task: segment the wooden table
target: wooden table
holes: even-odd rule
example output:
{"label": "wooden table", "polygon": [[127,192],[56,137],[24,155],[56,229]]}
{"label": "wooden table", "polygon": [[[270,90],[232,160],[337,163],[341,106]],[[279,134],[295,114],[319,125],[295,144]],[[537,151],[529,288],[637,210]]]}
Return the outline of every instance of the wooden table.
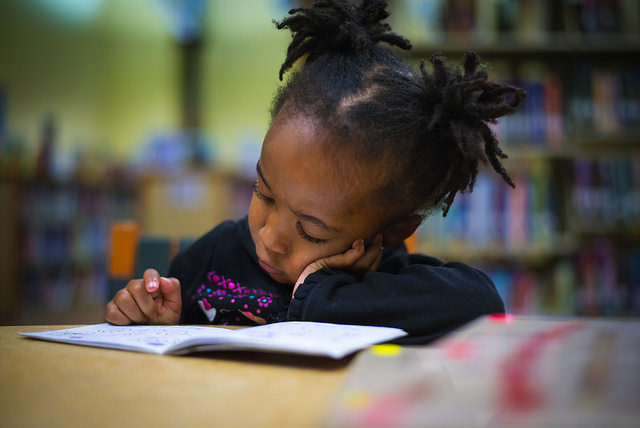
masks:
{"label": "wooden table", "polygon": [[177,357],[161,356],[40,341],[19,336],[18,331],[39,331],[73,326],[1,326],[0,331],[0,414],[3,427],[28,426],[57,427],[80,426],[85,427],[108,426],[236,427],[308,427],[321,425],[331,400],[343,381],[352,358],[337,361],[312,357],[258,353],[220,352]]}

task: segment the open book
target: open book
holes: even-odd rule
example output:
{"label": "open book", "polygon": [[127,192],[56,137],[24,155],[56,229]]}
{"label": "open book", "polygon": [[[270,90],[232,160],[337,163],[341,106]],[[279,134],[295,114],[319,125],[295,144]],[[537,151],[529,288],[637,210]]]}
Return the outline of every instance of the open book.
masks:
{"label": "open book", "polygon": [[294,353],[329,357],[338,359],[374,344],[389,341],[408,334],[397,328],[291,321],[233,330],[218,327],[196,326],[150,326],[146,325],[126,326],[114,326],[107,323],[60,330],[54,330],[39,332],[20,332],[21,335],[33,338],[74,344],[118,349],[150,353],[178,355],[198,351],[235,350],[250,350],[271,352]]}

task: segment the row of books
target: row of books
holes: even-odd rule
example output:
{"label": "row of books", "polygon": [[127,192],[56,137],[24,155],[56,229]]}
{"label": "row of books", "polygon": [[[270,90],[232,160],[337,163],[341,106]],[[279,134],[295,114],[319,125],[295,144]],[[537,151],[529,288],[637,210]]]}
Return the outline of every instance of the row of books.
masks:
{"label": "row of books", "polygon": [[[593,232],[604,233],[625,233],[640,226],[640,156],[594,158],[578,157],[567,161],[561,171],[554,172],[564,176],[556,179],[550,162],[541,158],[534,158],[521,168],[510,168],[516,189],[509,188],[493,171],[483,170],[478,176],[473,193],[458,194],[446,218],[435,213],[426,219],[419,229],[419,238],[423,248],[434,248],[451,251],[464,247],[480,250],[498,248],[504,251],[531,249],[554,251],[557,247],[559,237]],[[564,181],[568,183],[566,187],[558,184]]]}
{"label": "row of books", "polygon": [[463,42],[476,41],[488,43],[499,41],[500,37],[506,34],[524,42],[543,42],[556,35],[564,35],[568,38],[584,35],[626,35],[637,36],[640,32],[640,6],[636,0],[400,0],[394,3],[392,17],[395,27],[415,43],[426,43],[435,44],[447,41],[456,41]]}
{"label": "row of books", "polygon": [[437,211],[424,221],[419,230],[419,240],[422,246],[443,249],[452,249],[461,242],[469,242],[476,250],[496,246],[509,250],[518,250],[533,246],[540,248],[552,248],[559,232],[558,203],[557,189],[552,181],[549,163],[541,159],[533,159],[527,168],[511,172],[516,188],[512,189],[498,176],[492,171],[481,171],[478,175],[473,192],[458,194],[445,219]]}
{"label": "row of books", "polygon": [[623,250],[617,249],[609,240],[596,240],[590,245],[585,247],[573,257],[561,259],[555,263],[551,269],[536,270],[519,267],[488,267],[484,270],[490,275],[505,303],[507,311],[516,314],[540,314],[594,316],[640,316],[640,247]]}
{"label": "row of books", "polygon": [[628,65],[615,68],[591,65],[583,63],[576,63],[573,68],[570,81],[570,90],[565,107],[565,115],[571,118],[569,133],[578,134],[588,134],[593,131],[603,134],[613,134],[636,133],[640,132],[640,65]]}
{"label": "row of books", "polygon": [[[631,137],[640,135],[640,67],[628,65],[614,69],[585,63],[573,64],[572,69],[572,77],[564,79],[544,64],[539,62],[524,62],[519,68],[517,77],[506,76],[506,80],[512,80],[513,84],[527,91],[527,96],[519,109],[512,115],[501,120],[494,129],[506,143],[545,146],[551,149],[561,149],[566,147],[566,141],[570,140],[577,143],[587,140],[612,138],[626,141]],[[633,143],[640,142],[638,137]]]}
{"label": "row of books", "polygon": [[573,159],[573,182],[571,188],[571,209],[574,214],[572,222],[570,226],[578,231],[587,230],[610,231],[625,231],[640,226],[640,158],[631,156],[623,158],[600,158],[596,159],[580,158]]}
{"label": "row of books", "polygon": [[25,310],[44,308],[61,311],[69,309],[72,304],[102,303],[107,288],[106,267],[111,223],[117,219],[132,218],[134,207],[133,194],[125,189],[112,189],[106,190],[84,185],[80,186],[73,183],[34,183],[22,183],[21,198],[19,202],[21,243],[19,282],[23,285],[22,296]]}

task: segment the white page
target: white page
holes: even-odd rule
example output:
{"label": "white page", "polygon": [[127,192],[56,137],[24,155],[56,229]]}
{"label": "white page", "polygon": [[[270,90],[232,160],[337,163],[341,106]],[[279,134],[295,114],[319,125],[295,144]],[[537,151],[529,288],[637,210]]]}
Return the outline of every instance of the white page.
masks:
{"label": "white page", "polygon": [[404,331],[396,328],[325,323],[296,321],[290,321],[265,325],[237,331],[238,337],[242,336],[251,339],[251,343],[258,343],[275,351],[279,350],[314,355],[325,355],[334,358],[341,358],[353,352],[374,344],[391,340],[406,335]]}
{"label": "white page", "polygon": [[394,339],[406,335],[404,331],[394,328],[307,322],[282,322],[237,330],[230,330],[214,327],[184,326],[114,326],[106,323],[69,329],[30,333],[19,333],[27,336],[47,340],[84,345],[130,350],[160,354],[169,352],[178,353],[181,348],[188,351],[190,347],[199,350],[232,349],[249,349],[282,352],[290,352],[339,358],[370,345]]}
{"label": "white page", "polygon": [[234,332],[230,330],[219,328],[192,326],[151,326],[145,325],[123,326],[116,326],[106,323],[67,329],[28,333],[20,332],[20,334],[31,337],[53,341],[76,344],[138,351],[161,354],[166,352],[182,342],[189,339],[206,337],[209,342],[214,339],[226,337]]}

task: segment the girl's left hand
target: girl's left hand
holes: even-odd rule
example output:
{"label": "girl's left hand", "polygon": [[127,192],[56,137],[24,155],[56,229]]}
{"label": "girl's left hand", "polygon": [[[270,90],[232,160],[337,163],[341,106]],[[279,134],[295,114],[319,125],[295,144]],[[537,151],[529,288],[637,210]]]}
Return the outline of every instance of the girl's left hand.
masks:
{"label": "girl's left hand", "polygon": [[352,243],[352,247],[343,253],[323,258],[315,261],[308,265],[302,272],[293,288],[292,297],[295,293],[299,285],[303,283],[307,276],[323,268],[328,268],[343,269],[357,275],[363,274],[366,272],[376,271],[380,263],[382,256],[382,235],[378,234],[367,248],[365,248],[363,239],[358,239]]}

